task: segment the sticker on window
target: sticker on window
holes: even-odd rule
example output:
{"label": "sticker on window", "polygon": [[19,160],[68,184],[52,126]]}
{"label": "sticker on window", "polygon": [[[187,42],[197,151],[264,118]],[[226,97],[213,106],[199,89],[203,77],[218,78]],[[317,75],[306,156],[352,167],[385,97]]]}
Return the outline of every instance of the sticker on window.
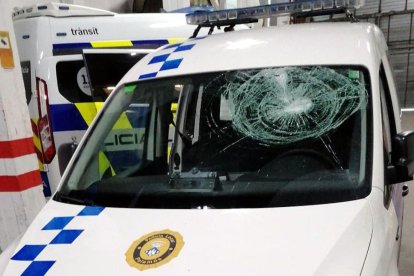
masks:
{"label": "sticker on window", "polygon": [[78,71],[77,76],[77,82],[78,86],[83,93],[89,96],[91,96],[91,92],[89,80],[86,69],[86,67],[83,67]]}

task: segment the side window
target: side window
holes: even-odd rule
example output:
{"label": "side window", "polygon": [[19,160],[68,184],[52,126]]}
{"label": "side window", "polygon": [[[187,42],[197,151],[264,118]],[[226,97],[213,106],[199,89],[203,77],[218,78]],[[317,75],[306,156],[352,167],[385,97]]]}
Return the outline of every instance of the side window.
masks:
{"label": "side window", "polygon": [[388,183],[387,167],[391,164],[392,142],[393,137],[396,135],[396,129],[392,103],[388,83],[384,69],[383,65],[381,63],[380,74],[380,87],[381,99],[382,121],[383,134],[384,166],[384,181],[385,185],[384,194],[384,204],[388,209],[391,199],[391,194],[393,189],[393,185],[387,185]]}
{"label": "side window", "polygon": [[58,62],[56,66],[57,82],[59,91],[62,96],[66,98],[69,102],[73,103],[86,102],[93,102],[90,90],[88,77],[87,72],[83,60],[73,60],[71,61],[64,61]]}
{"label": "side window", "polygon": [[84,58],[90,82],[90,89],[95,102],[104,102],[116,85],[122,78],[137,62],[143,58],[147,54],[133,53],[107,53],[103,54],[99,53],[84,53]]}

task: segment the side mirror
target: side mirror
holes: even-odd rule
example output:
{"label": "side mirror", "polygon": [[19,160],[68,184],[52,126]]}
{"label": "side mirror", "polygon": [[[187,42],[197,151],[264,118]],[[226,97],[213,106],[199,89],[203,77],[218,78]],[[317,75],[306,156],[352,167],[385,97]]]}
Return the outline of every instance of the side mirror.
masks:
{"label": "side mirror", "polygon": [[414,173],[414,131],[406,131],[396,135],[393,142],[392,163],[395,167],[396,179],[399,182],[403,182],[408,181],[413,179],[412,177]]}

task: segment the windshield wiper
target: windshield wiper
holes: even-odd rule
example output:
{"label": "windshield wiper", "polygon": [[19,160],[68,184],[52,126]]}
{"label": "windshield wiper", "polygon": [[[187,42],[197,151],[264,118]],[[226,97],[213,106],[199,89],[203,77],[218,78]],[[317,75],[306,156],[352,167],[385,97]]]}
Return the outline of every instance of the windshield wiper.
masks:
{"label": "windshield wiper", "polygon": [[342,170],[344,170],[344,169],[338,156],[335,150],[332,145],[332,142],[329,136],[327,135],[323,136],[325,137],[320,137],[320,139],[329,153],[330,153],[332,158],[338,167]]}
{"label": "windshield wiper", "polygon": [[54,197],[55,200],[66,203],[72,203],[82,205],[93,206],[94,204],[94,202],[92,200],[88,199],[82,199],[66,195],[62,194],[61,192],[57,192],[55,196]]}
{"label": "windshield wiper", "polygon": [[176,126],[175,122],[172,120],[170,123],[173,125],[176,130],[178,134],[182,140],[185,146],[190,147],[188,146],[192,146],[192,139],[185,134],[180,131]]}

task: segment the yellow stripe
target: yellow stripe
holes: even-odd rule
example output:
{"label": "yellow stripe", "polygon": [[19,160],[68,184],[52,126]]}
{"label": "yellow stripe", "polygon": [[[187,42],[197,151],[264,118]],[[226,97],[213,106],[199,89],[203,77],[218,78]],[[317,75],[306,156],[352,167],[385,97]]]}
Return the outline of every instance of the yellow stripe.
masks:
{"label": "yellow stripe", "polygon": [[[75,103],[75,105],[80,113],[82,117],[88,126],[88,128],[91,124],[97,113],[102,107],[104,103],[102,102],[94,102],[90,103]],[[132,127],[125,113],[122,113],[121,115],[115,124],[113,128],[114,129],[131,129]]]}
{"label": "yellow stripe", "polygon": [[132,41],[128,40],[113,40],[109,41],[98,41],[90,42],[93,48],[99,48],[116,47],[132,47],[133,45]]}
{"label": "yellow stripe", "polygon": [[[38,136],[38,134],[33,132],[33,142],[36,149],[40,152],[42,152],[40,140]],[[38,166],[40,171],[44,171],[44,167],[42,162],[43,161],[38,158],[37,157],[38,162]],[[37,126],[37,125],[39,118],[32,118],[33,123]]]}
{"label": "yellow stripe", "polygon": [[[176,122],[176,115],[178,104],[179,103],[172,103],[171,105],[171,109],[173,116],[173,121]],[[168,145],[167,152],[167,162],[169,165],[170,156],[172,148],[169,146]],[[169,128],[174,128],[174,125],[171,123],[169,126]]]}
{"label": "yellow stripe", "polygon": [[168,41],[169,44],[179,43],[183,42],[187,40],[187,38],[169,38]]}
{"label": "yellow stripe", "polygon": [[41,145],[40,140],[38,136],[34,134],[33,137],[33,141],[36,149],[40,151],[41,153],[42,149],[41,151]]}
{"label": "yellow stripe", "polygon": [[123,112],[115,124],[113,128],[114,129],[132,129],[132,126],[129,121],[125,113],[126,112]]}
{"label": "yellow stripe", "polygon": [[173,116],[173,121],[176,122],[176,118],[177,108],[178,104],[176,103],[172,103],[171,108],[171,109]]}
{"label": "yellow stripe", "polygon": [[167,150],[167,164],[169,164],[170,156],[172,148],[170,147],[168,147]]}
{"label": "yellow stripe", "polygon": [[75,105],[80,113],[82,117],[88,126],[89,127],[95,117],[97,113],[97,109],[95,103],[91,102],[93,103],[75,103]]}
{"label": "yellow stripe", "polygon": [[101,151],[99,153],[99,172],[102,177],[104,173],[105,173],[107,169],[110,169],[111,171],[111,176],[114,176],[115,174],[115,172],[112,167],[108,159],[105,154]]}
{"label": "yellow stripe", "polygon": [[102,108],[104,104],[104,102],[96,102],[94,103],[97,111],[100,111]]}
{"label": "yellow stripe", "polygon": [[[33,135],[33,141],[36,149],[40,152],[42,152],[41,148],[40,139],[35,135]],[[38,158],[38,162],[39,168],[42,172],[44,169],[42,161]]]}
{"label": "yellow stripe", "polygon": [[42,162],[40,162],[42,161],[38,159],[38,163],[39,169],[40,171],[44,171],[44,167]]}

